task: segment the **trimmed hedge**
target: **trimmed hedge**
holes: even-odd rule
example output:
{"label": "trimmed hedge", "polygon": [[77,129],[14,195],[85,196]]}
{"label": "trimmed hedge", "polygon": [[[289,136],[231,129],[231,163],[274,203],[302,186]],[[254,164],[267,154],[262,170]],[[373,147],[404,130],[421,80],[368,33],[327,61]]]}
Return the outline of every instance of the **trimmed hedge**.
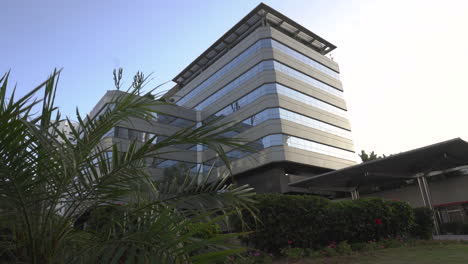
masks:
{"label": "trimmed hedge", "polygon": [[431,239],[433,234],[434,226],[433,215],[433,211],[429,208],[423,207],[419,207],[421,208],[414,208],[415,219],[415,223],[411,231],[411,235],[417,238],[422,239]]}
{"label": "trimmed hedge", "polygon": [[347,241],[351,243],[356,243],[408,235],[414,223],[414,215],[413,210],[407,203],[373,198],[350,201],[339,201],[333,202],[327,199],[315,196],[271,194],[256,195],[258,214],[258,223],[253,217],[246,217],[244,220],[251,229],[256,231],[240,238],[248,245],[268,252],[277,253],[282,248],[288,247],[309,248],[317,249],[336,242]]}

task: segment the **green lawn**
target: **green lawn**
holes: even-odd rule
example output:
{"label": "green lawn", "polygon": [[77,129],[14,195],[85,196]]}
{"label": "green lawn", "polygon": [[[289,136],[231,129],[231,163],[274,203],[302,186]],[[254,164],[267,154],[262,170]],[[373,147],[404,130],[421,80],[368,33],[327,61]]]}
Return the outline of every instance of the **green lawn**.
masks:
{"label": "green lawn", "polygon": [[278,264],[286,263],[309,264],[332,264],[336,263],[369,264],[433,264],[440,263],[449,264],[468,263],[468,244],[449,244],[447,245],[431,245],[411,247],[404,247],[379,250],[369,253],[342,257],[324,258],[313,260],[303,260],[295,262],[283,260],[273,263]]}

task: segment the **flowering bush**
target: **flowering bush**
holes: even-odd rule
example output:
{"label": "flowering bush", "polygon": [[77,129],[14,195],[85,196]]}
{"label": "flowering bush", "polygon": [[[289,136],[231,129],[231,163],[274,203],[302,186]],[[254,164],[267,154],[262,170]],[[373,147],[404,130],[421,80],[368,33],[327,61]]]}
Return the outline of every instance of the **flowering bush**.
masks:
{"label": "flowering bush", "polygon": [[305,248],[315,250],[321,250],[326,247],[325,255],[331,255],[343,240],[352,243],[367,242],[373,240],[377,241],[387,238],[393,238],[399,236],[408,236],[410,230],[414,223],[414,211],[406,202],[370,198],[353,201],[346,201],[332,202],[324,198],[311,196],[299,195],[264,194],[256,196],[258,211],[257,215],[260,221],[256,222],[253,218],[245,217],[245,223],[254,231],[241,238],[243,242],[250,246],[279,255],[281,248]]}

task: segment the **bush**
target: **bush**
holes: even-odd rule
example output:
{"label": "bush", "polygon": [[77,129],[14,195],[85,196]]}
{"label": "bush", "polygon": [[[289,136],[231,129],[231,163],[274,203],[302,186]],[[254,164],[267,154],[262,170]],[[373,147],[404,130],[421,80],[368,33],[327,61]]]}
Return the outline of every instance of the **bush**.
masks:
{"label": "bush", "polygon": [[306,250],[302,248],[295,248],[287,247],[289,248],[285,248],[281,249],[281,253],[282,255],[292,259],[295,260],[297,260],[305,256],[306,254]]}
{"label": "bush", "polygon": [[243,220],[251,230],[256,230],[255,232],[241,238],[242,241],[248,245],[265,251],[278,254],[280,249],[286,247],[315,248],[319,245],[327,245],[329,240],[321,234],[327,229],[326,221],[327,211],[330,204],[329,200],[321,197],[292,195],[268,194],[256,195],[258,221],[252,217],[246,216]]}
{"label": "bush", "polygon": [[358,242],[360,243],[354,243],[350,245],[352,250],[352,251],[357,252],[366,251],[368,246],[367,243],[363,242]]}
{"label": "bush", "polygon": [[241,255],[231,256],[227,257],[226,262],[225,260],[224,264],[268,264],[272,263],[273,259],[271,255],[257,250],[253,250],[255,251],[250,251]]}
{"label": "bush", "polygon": [[350,245],[346,242],[348,241],[342,241],[337,245],[336,250],[340,255],[348,255],[352,253],[352,249]]}
{"label": "bush", "polygon": [[431,239],[434,230],[433,211],[429,208],[423,207],[419,207],[421,208],[416,208],[414,209],[415,219],[415,223],[411,230],[411,235],[416,238],[423,239]]}
{"label": "bush", "polygon": [[[324,198],[312,196],[298,195],[265,194],[256,196],[259,222],[252,218],[244,218],[245,222],[255,231],[243,237],[242,241],[250,246],[269,252],[276,253],[282,248],[289,247],[319,249],[336,242],[347,241],[351,243],[356,243],[408,235],[414,223],[414,214],[412,209],[407,203],[373,198],[350,201],[344,201],[332,202]],[[327,256],[332,252],[326,252]]]}

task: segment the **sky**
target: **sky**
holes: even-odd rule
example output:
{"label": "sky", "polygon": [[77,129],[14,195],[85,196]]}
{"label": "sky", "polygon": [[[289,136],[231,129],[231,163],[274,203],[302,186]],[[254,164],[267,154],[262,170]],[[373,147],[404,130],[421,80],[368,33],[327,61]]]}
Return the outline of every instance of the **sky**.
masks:
{"label": "sky", "polygon": [[[468,1],[394,0],[361,0],[266,0],[264,2],[337,46],[330,56],[339,64],[350,118],[356,151],[365,150],[388,155],[458,137],[468,140],[468,65]],[[149,0],[83,0],[77,1],[49,0],[0,0],[0,74],[11,70],[10,80],[17,84],[18,93],[23,94],[45,80],[55,68],[63,68],[60,79],[57,103],[63,113],[73,118],[77,106],[83,114],[89,112],[107,90],[113,89],[112,69],[120,67],[124,69],[123,85],[129,86],[136,71],[153,74],[149,88],[170,80],[251,10],[261,2],[250,0],[207,0],[201,1],[181,0],[171,1]],[[173,82],[161,87],[161,92],[170,88]]]}

